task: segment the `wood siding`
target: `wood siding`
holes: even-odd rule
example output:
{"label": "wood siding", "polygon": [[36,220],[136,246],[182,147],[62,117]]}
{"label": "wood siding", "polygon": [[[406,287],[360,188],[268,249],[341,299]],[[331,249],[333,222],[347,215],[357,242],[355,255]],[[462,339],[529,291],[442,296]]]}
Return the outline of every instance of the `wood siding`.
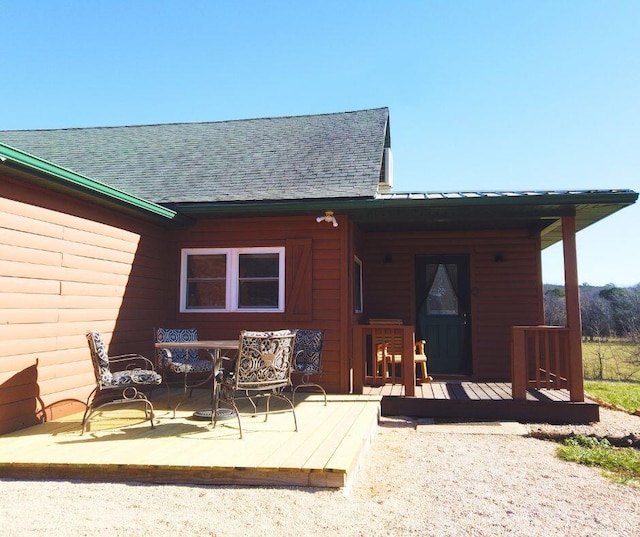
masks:
{"label": "wood siding", "polygon": [[94,385],[94,377],[85,335],[87,329],[97,329],[103,332],[111,354],[139,352],[151,357],[151,327],[156,323],[165,303],[166,279],[162,229],[92,204],[60,195],[5,176],[0,176],[0,434],[40,422],[44,415],[49,418],[83,410],[83,403]]}
{"label": "wood siding", "polygon": [[[320,381],[329,392],[348,392],[348,363],[344,335],[347,324],[344,313],[344,282],[348,265],[345,261],[344,245],[346,241],[346,219],[342,219],[338,228],[317,223],[314,215],[297,217],[274,217],[201,220],[192,228],[173,232],[169,251],[170,280],[168,287],[173,293],[167,303],[164,325],[169,326],[197,328],[201,339],[236,339],[242,329],[273,330],[285,328],[313,328],[326,330],[322,360],[323,374]],[[285,313],[222,312],[218,313],[204,312],[179,313],[179,285],[181,248],[281,247],[285,245],[286,279]]]}
{"label": "wood siding", "polygon": [[415,256],[420,255],[462,254],[469,256],[471,271],[471,318],[473,379],[477,380],[510,381],[510,327],[514,325],[534,325],[543,323],[543,311],[539,238],[530,236],[526,230],[510,231],[441,232],[437,233],[400,233],[392,232],[364,233],[359,238],[364,268],[365,318],[401,318],[405,324],[415,324]]}

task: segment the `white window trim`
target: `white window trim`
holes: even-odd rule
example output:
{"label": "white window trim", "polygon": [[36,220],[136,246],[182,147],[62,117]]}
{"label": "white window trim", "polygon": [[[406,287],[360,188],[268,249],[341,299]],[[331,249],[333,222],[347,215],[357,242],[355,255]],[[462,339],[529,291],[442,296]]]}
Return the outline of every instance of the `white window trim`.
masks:
{"label": "white window trim", "polygon": [[[283,313],[285,309],[285,247],[243,247],[241,248],[187,248],[181,250],[180,289],[180,313]],[[262,254],[265,253],[278,253],[279,260],[278,308],[238,308],[239,282],[239,255],[244,254]],[[189,255],[221,255],[226,254],[226,287],[225,300],[226,308],[187,308],[187,260]]]}

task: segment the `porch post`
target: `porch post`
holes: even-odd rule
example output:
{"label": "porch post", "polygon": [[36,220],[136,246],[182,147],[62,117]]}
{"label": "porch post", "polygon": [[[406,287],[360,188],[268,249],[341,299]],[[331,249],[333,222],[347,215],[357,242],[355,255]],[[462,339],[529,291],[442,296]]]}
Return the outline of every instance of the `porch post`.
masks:
{"label": "porch post", "polygon": [[562,216],[562,223],[563,249],[565,280],[565,297],[567,324],[569,331],[569,381],[570,401],[584,402],[583,366],[582,361],[582,332],[577,264],[576,233],[575,216]]}
{"label": "porch post", "polygon": [[407,327],[403,327],[402,342],[402,371],[403,383],[405,391],[405,396],[410,397],[415,396],[416,375],[415,364],[415,335],[413,326],[409,326]]}
{"label": "porch post", "polygon": [[353,377],[353,394],[362,394],[363,392],[365,372],[365,349],[363,344],[364,336],[363,326],[358,325],[353,326],[352,351]]}

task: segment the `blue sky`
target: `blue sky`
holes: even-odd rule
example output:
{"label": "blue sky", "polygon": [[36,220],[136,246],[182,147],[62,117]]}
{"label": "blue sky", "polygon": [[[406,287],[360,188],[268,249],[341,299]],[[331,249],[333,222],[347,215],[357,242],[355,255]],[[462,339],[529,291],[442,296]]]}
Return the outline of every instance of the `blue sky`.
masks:
{"label": "blue sky", "polygon": [[[396,191],[596,189],[629,188],[640,192],[640,0],[436,1],[198,1],[0,1],[1,28],[0,129],[33,129],[221,120],[348,111],[385,106],[390,108]],[[640,282],[640,204],[633,205],[578,234],[579,280],[594,285],[633,285]],[[543,279],[550,284],[563,282],[560,244],[543,253]]]}

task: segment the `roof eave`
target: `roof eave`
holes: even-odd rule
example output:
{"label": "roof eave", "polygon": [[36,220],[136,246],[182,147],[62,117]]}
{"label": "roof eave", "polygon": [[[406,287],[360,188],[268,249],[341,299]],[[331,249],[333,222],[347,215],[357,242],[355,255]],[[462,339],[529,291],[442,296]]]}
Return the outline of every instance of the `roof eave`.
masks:
{"label": "roof eave", "polygon": [[125,192],[25,152],[4,144],[0,143],[0,166],[10,169],[23,174],[25,173],[33,179],[46,180],[46,186],[50,188],[55,185],[58,190],[80,192],[92,198],[126,209],[145,214],[153,218],[172,221],[179,220],[179,214],[170,208],[151,202]]}

